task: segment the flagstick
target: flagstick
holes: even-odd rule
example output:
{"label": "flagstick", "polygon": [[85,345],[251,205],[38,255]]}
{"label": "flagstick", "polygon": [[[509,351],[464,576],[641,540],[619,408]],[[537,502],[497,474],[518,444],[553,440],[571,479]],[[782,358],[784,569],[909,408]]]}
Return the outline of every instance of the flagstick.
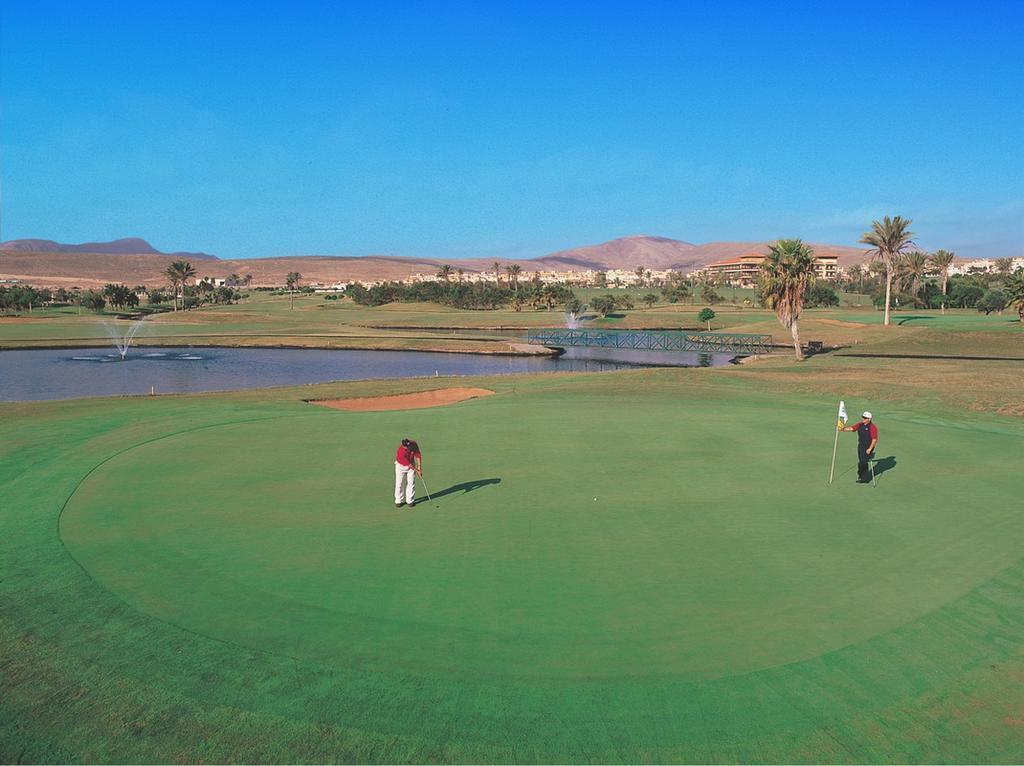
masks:
{"label": "flagstick", "polygon": [[838,430],[838,426],[835,431],[834,447],[833,452],[831,467],[830,469],[829,484],[833,483],[834,468],[837,450],[839,428]]}

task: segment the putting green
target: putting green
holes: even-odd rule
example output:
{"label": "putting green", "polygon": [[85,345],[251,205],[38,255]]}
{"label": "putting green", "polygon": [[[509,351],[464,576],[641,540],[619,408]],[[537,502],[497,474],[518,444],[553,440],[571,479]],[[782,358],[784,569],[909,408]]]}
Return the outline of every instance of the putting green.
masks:
{"label": "putting green", "polygon": [[[883,633],[956,599],[1017,560],[1024,545],[1024,518],[1010,497],[996,489],[1021,446],[1020,435],[880,414],[882,473],[878,488],[853,484],[854,435],[844,435],[838,479],[830,488],[825,481],[830,453],[828,413],[796,403],[674,401],[671,396],[610,399],[506,395],[434,411],[358,415],[313,411],[307,417],[232,424],[161,438],[120,454],[91,473],[65,508],[60,531],[70,551],[98,580],[141,611],[199,633],[256,649],[334,665],[444,673],[557,678],[676,677],[687,680],[717,678],[805,660]],[[405,433],[421,440],[436,501],[397,511],[391,501],[393,448]]]}

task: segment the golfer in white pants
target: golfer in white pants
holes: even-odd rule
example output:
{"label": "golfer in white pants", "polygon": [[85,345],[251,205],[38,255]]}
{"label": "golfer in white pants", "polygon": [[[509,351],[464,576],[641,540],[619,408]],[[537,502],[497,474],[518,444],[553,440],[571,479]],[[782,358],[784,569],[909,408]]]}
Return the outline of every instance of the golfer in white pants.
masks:
{"label": "golfer in white pants", "polygon": [[[415,499],[415,478],[416,474],[422,475],[422,456],[417,443],[409,439],[403,439],[396,453],[395,464],[395,505],[397,509],[404,505],[413,506]],[[403,499],[403,481],[405,485]]]}

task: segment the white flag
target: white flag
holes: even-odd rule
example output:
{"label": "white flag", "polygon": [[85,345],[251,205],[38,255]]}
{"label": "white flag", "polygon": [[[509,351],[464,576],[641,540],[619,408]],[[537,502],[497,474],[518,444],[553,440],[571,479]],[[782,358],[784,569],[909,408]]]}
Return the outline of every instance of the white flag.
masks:
{"label": "white flag", "polygon": [[842,425],[846,424],[848,420],[848,417],[844,401],[841,400],[839,404],[838,418]]}

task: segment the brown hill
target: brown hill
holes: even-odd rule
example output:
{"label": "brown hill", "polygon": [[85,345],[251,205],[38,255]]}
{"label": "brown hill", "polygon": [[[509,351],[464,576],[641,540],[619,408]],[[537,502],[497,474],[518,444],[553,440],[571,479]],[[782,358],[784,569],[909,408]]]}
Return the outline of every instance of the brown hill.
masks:
{"label": "brown hill", "polygon": [[333,282],[357,279],[370,281],[400,279],[415,273],[435,273],[440,262],[406,258],[376,257],[297,256],[276,258],[225,260],[215,259],[190,259],[186,256],[52,252],[48,253],[32,251],[0,252],[0,279],[17,279],[37,286],[62,287],[97,287],[112,282],[151,287],[167,283],[164,272],[173,261],[185,259],[191,262],[200,277],[252,276],[252,286],[275,286],[283,284],[288,273],[297,270],[302,276],[303,282]]}
{"label": "brown hill", "polygon": [[[748,252],[765,252],[768,242],[720,242],[697,245],[661,237],[636,236],[554,253],[535,259],[478,259],[449,261],[383,256],[350,257],[317,255],[250,259],[223,260],[212,257],[197,258],[190,254],[133,253],[129,254],[70,251],[46,251],[34,248],[57,245],[43,240],[20,240],[21,246],[13,249],[0,242],[0,279],[19,279],[40,286],[73,286],[92,287],[115,281],[133,285],[159,286],[167,281],[163,273],[173,260],[189,259],[201,277],[252,276],[252,286],[274,286],[283,284],[287,272],[298,271],[305,282],[331,283],[356,279],[371,281],[401,279],[417,273],[432,274],[445,262],[469,272],[490,271],[495,260],[503,267],[517,262],[526,273],[536,270],[589,270],[634,269],[639,266],[657,270],[672,269],[691,271],[716,261],[738,256]],[[837,254],[843,267],[867,260],[866,251],[855,248],[815,243],[817,252]]]}
{"label": "brown hill", "polygon": [[605,243],[556,252],[530,261],[554,270],[583,269],[603,270],[612,269],[628,269],[643,266],[649,269],[669,269],[682,262],[686,262],[690,253],[696,246],[690,243],[662,237],[640,235],[615,239]]}
{"label": "brown hill", "polygon": [[[135,285],[155,286],[166,282],[163,272],[173,261],[184,259],[176,255],[158,255],[83,253],[72,252],[0,251],[0,279],[17,279],[37,286],[56,287],[96,287],[111,282]],[[197,268],[208,263],[220,263],[215,259],[194,262]]]}
{"label": "brown hill", "polygon": [[[734,258],[747,253],[765,253],[772,242],[718,242],[696,245],[676,240],[654,237],[629,237],[598,245],[562,251],[526,262],[548,264],[555,269],[586,268],[598,270],[634,268],[640,266],[656,270],[674,269],[684,271],[696,270],[714,262]],[[867,251],[851,247],[809,243],[818,253],[838,256],[844,267],[867,260]]]}
{"label": "brown hill", "polygon": [[35,239],[23,239],[0,242],[0,251],[54,253],[118,254],[125,255],[172,255],[180,258],[199,259],[212,259],[216,257],[205,253],[182,252],[164,253],[155,249],[145,239],[132,237],[106,242],[97,242],[77,244],[63,244],[51,240]]}

